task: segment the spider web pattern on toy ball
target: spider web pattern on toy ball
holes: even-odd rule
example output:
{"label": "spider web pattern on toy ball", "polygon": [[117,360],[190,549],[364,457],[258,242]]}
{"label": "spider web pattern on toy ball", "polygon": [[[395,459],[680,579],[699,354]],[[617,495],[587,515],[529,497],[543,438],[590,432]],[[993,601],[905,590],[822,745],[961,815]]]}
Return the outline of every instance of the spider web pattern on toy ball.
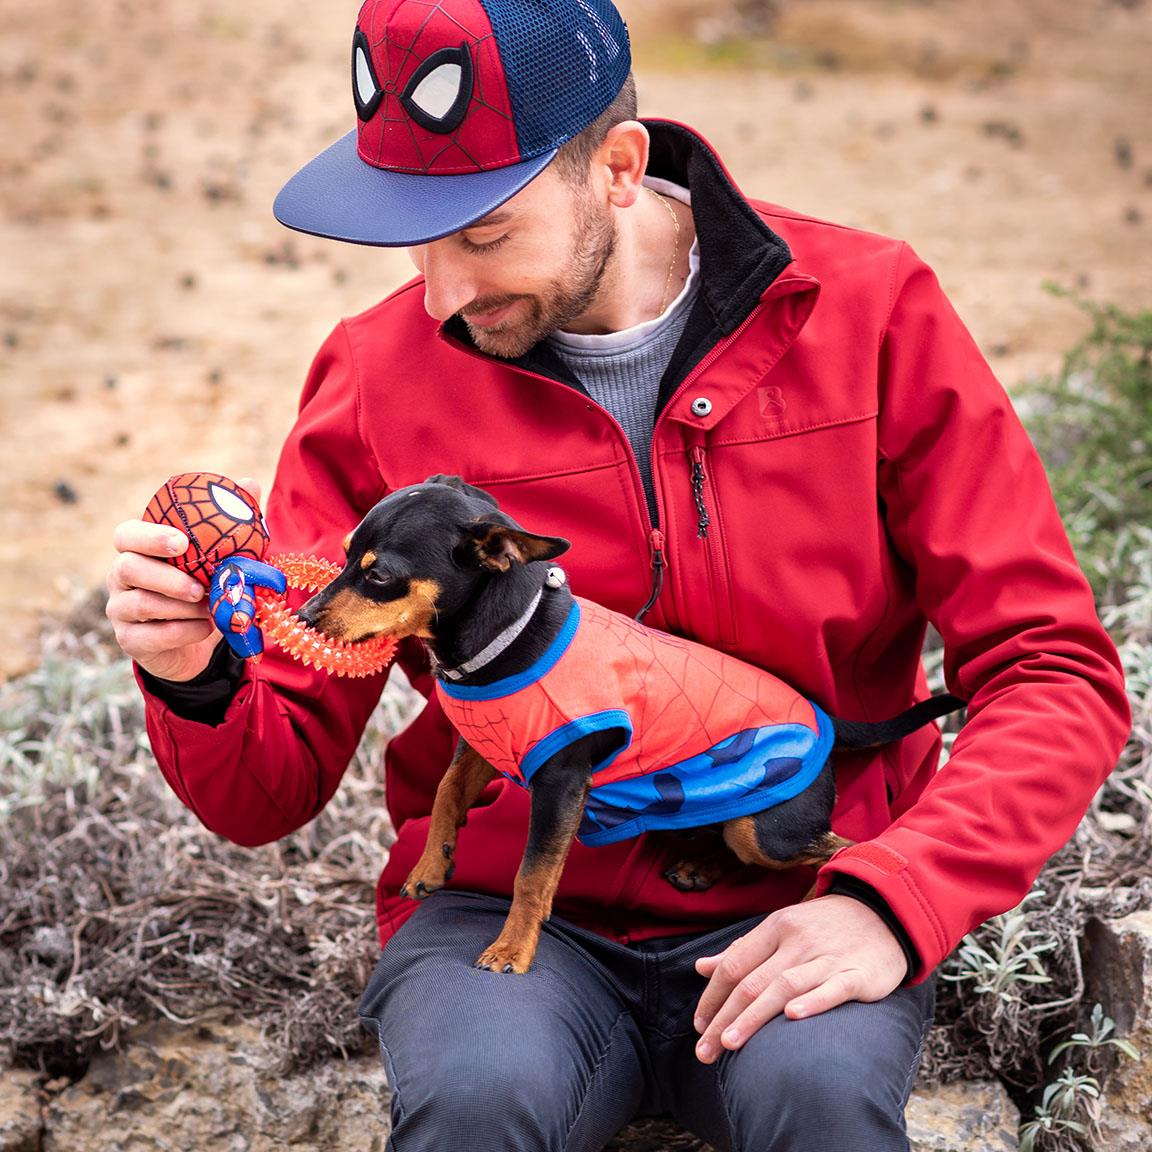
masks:
{"label": "spider web pattern on toy ball", "polygon": [[183,555],[172,559],[172,563],[208,587],[214,567],[229,555],[242,555],[260,561],[267,546],[268,536],[259,508],[251,495],[233,481],[219,474],[199,472],[182,474],[172,477],[154,494],[144,513],[144,519],[174,527],[183,532],[189,539],[189,547]]}

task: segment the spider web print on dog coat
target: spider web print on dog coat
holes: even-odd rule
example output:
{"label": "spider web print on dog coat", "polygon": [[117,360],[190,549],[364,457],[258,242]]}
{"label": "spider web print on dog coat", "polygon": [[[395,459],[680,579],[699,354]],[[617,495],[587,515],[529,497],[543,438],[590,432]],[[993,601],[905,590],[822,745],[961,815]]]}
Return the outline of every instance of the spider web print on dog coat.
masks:
{"label": "spider web print on dog coat", "polygon": [[609,844],[650,830],[684,828],[720,822],[772,807],[800,793],[818,776],[834,740],[831,722],[820,708],[773,675],[735,658],[684,639],[657,632],[591,602],[576,597],[566,623],[544,654],[526,671],[485,686],[463,686],[437,680],[437,693],[446,713],[463,739],[501,773],[525,787],[544,761],[593,731],[616,733],[619,745],[593,769],[593,782],[577,838],[587,845]]}

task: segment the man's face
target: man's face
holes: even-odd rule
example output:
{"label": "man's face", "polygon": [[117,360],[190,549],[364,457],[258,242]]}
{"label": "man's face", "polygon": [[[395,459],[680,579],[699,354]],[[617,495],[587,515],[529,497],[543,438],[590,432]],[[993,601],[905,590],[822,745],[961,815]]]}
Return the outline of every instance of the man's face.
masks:
{"label": "man's face", "polygon": [[409,249],[410,256],[426,279],[425,307],[431,316],[442,321],[459,313],[480,350],[504,358],[518,358],[551,331],[572,327],[593,308],[615,246],[615,224],[609,204],[598,199],[591,185],[574,187],[549,168],[504,205],[471,227],[434,242]]}

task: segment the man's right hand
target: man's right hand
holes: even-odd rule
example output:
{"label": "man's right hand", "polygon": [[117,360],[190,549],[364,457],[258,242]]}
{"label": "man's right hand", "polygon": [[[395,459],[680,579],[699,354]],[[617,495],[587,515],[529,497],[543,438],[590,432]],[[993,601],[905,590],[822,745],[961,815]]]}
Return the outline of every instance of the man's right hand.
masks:
{"label": "man's right hand", "polygon": [[[165,560],[183,554],[189,545],[186,535],[171,527],[141,520],[130,520],[117,525],[112,541],[119,555],[107,578],[109,596],[106,611],[121,649],[145,670],[158,678],[175,681],[189,681],[201,673],[208,665],[220,637],[209,615],[207,590],[197,580]],[[246,479],[242,486],[259,501],[259,486]]]}

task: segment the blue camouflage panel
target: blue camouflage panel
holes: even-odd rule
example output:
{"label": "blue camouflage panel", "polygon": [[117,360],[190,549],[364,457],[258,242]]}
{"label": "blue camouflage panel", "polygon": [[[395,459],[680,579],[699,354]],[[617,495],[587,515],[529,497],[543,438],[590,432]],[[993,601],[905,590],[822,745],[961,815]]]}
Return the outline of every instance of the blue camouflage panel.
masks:
{"label": "blue camouflage panel", "polygon": [[741,731],[699,754],[657,772],[595,786],[595,775],[578,835],[580,842],[592,846],[609,844],[657,829],[681,829],[721,822],[770,808],[799,794],[815,780],[830,753],[834,737],[831,722],[823,711],[813,704],[818,726],[816,733],[802,724],[780,724]]}

